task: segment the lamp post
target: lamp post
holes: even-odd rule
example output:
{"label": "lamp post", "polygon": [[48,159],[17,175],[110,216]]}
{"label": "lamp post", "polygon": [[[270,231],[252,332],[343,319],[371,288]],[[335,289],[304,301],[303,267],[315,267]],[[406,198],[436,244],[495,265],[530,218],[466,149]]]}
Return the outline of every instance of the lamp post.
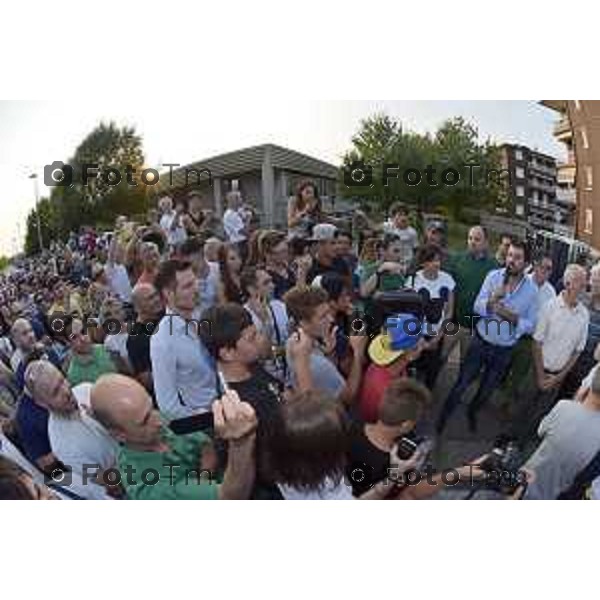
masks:
{"label": "lamp post", "polygon": [[38,181],[37,174],[34,173],[29,176],[29,178],[34,180],[34,184],[36,204],[36,218],[37,226],[38,242],[40,250],[40,254],[43,250],[43,245],[41,229],[41,225],[39,209],[39,194]]}

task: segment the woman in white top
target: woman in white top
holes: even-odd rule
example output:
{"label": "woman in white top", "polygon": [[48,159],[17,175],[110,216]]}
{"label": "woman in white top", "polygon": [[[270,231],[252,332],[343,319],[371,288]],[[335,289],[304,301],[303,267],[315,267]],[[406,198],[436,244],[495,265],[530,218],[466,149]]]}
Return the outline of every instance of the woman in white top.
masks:
{"label": "woman in white top", "polygon": [[284,382],[287,374],[287,367],[285,357],[285,346],[288,338],[289,322],[286,306],[282,301],[273,299],[274,285],[271,275],[264,268],[248,267],[241,272],[241,284],[242,290],[247,299],[244,306],[251,316],[254,324],[259,332],[263,335],[266,343],[262,354],[265,361],[265,369],[272,375]]}
{"label": "woman in white top", "polygon": [[[424,337],[424,349],[419,359],[415,365],[422,379],[429,389],[433,389],[441,364],[442,341],[445,334],[445,321],[451,319],[454,311],[454,298],[455,280],[446,272],[441,270],[442,250],[434,244],[427,244],[419,249],[417,256],[417,264],[421,267],[414,276],[412,282],[413,289],[422,296],[424,303],[424,317],[422,323],[421,331]],[[454,325],[448,325],[448,332],[457,333]]]}

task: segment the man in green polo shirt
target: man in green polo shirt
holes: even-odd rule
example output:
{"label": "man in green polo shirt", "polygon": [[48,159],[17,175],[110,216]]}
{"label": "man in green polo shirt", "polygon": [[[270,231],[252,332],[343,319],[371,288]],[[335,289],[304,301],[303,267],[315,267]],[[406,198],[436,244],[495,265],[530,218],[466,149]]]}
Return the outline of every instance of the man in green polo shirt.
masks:
{"label": "man in green polo shirt", "polygon": [[251,405],[241,402],[235,391],[229,391],[212,405],[215,434],[228,442],[228,462],[222,478],[216,471],[216,461],[211,439],[205,434],[198,432],[177,436],[165,427],[159,413],[153,408],[152,401],[145,388],[131,378],[115,374],[101,377],[91,390],[91,409],[94,416],[121,445],[116,466],[128,499],[195,499],[199,500],[218,499],[245,499],[250,496],[255,476],[254,451],[257,420]]}
{"label": "man in green polo shirt", "polygon": [[74,387],[84,382],[95,383],[102,375],[116,372],[115,365],[103,345],[97,344],[93,344],[89,335],[85,329],[83,323],[80,319],[73,319],[70,328],[69,342],[72,353],[67,374],[67,378],[72,387]]}
{"label": "man in green polo shirt", "polygon": [[461,363],[466,355],[475,325],[470,317],[474,312],[473,305],[487,274],[492,270],[498,268],[497,262],[488,254],[488,240],[484,229],[480,226],[475,226],[469,230],[466,250],[449,257],[446,269],[452,276],[456,282],[455,293],[455,318],[461,329],[455,336],[446,336],[445,356],[449,356],[459,342]]}

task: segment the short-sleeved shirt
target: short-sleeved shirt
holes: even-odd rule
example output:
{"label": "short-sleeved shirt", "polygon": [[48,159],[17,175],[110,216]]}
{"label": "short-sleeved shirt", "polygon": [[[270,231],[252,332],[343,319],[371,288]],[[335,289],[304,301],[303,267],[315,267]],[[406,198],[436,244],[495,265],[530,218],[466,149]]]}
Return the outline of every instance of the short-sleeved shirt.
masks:
{"label": "short-sleeved shirt", "polygon": [[[312,382],[315,389],[332,394],[337,399],[345,387],[345,380],[332,361],[328,359],[320,349],[315,348],[311,354],[310,359],[310,370],[312,377]],[[287,362],[290,374],[291,382],[292,387],[297,387],[297,379],[293,361],[290,356],[288,350],[287,355]]]}
{"label": "short-sleeved shirt", "polygon": [[562,293],[543,307],[533,336],[535,341],[541,344],[544,368],[551,372],[559,372],[564,368],[574,354],[582,352],[586,343],[589,319],[589,315],[587,310],[579,301],[573,309],[565,303]]}
{"label": "short-sleeved shirt", "polygon": [[24,394],[19,402],[15,416],[16,426],[22,446],[28,459],[33,462],[46,455],[51,453],[51,446],[48,434],[48,411],[34,403],[28,394]]}
{"label": "short-sleeved shirt", "polygon": [[93,356],[92,360],[88,362],[82,361],[77,355],[73,355],[71,359],[68,371],[67,378],[70,384],[74,386],[87,382],[91,383],[95,383],[102,375],[116,372],[114,364],[105,348],[101,345],[94,345],[92,350]]}
{"label": "short-sleeved shirt", "polygon": [[436,335],[445,315],[444,316],[445,307],[449,300],[450,295],[454,290],[456,285],[454,279],[447,273],[443,271],[439,271],[438,276],[434,279],[430,279],[425,276],[422,270],[419,270],[413,278],[412,285],[413,289],[423,297],[425,317],[423,321],[422,331],[426,334]]}
{"label": "short-sleeved shirt", "polygon": [[536,475],[525,493],[525,499],[555,499],[572,485],[575,478],[592,460],[600,450],[600,412],[591,410],[580,403],[569,400],[561,400],[542,421],[538,432],[543,441],[524,466]]}
{"label": "short-sleeved shirt", "polygon": [[223,215],[223,223],[226,235],[231,243],[237,243],[246,240],[246,234],[241,233],[245,227],[245,223],[239,211],[228,208]]}
{"label": "short-sleeved shirt", "polygon": [[[218,477],[215,473],[209,481],[199,480],[201,451],[204,446],[211,443],[210,438],[200,431],[184,435],[176,436],[170,430],[163,428],[163,440],[170,448],[165,452],[147,452],[136,450],[124,446],[118,451],[117,464],[128,499],[145,500],[216,500],[218,496]],[[126,475],[128,469],[134,469],[133,475],[128,479]]]}

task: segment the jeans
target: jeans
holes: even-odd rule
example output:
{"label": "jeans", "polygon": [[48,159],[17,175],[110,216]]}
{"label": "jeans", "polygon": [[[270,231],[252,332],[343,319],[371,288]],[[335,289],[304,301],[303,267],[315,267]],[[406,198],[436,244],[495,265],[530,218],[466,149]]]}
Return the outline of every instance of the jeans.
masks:
{"label": "jeans", "polygon": [[481,374],[479,388],[468,409],[469,418],[474,418],[502,381],[506,374],[510,365],[513,348],[494,345],[487,343],[476,334],[473,338],[460,371],[459,378],[446,400],[438,421],[437,428],[438,432],[442,431],[448,419],[460,402],[465,392],[473,381]]}

